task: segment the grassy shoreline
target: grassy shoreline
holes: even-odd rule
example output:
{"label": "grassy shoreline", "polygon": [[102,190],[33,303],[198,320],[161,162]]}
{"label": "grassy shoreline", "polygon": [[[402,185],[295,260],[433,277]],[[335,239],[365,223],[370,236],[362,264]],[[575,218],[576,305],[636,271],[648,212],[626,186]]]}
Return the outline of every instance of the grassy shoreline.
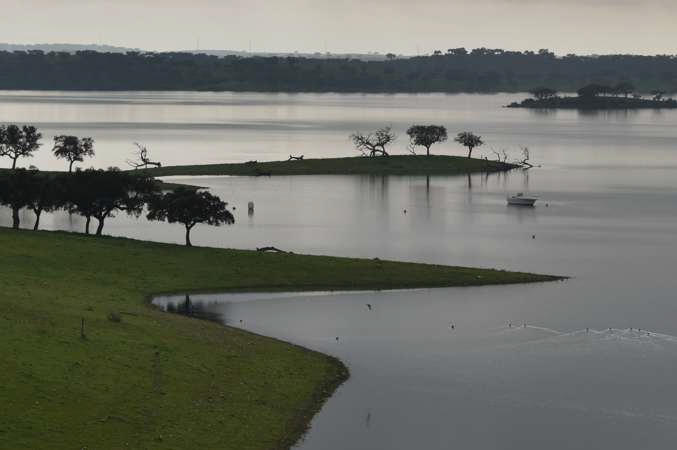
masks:
{"label": "grassy shoreline", "polygon": [[279,161],[215,164],[170,166],[147,169],[148,174],[156,177],[169,176],[198,176],[205,175],[216,176],[221,175],[244,176],[314,175],[453,175],[482,172],[495,172],[512,170],[518,166],[508,163],[456,156],[434,155],[429,156],[419,155],[392,155],[388,157],[364,157],[360,156],[337,158],[307,159],[296,161]]}
{"label": "grassy shoreline", "polygon": [[[165,313],[149,305],[149,298],[160,293],[232,291],[364,289],[458,286],[553,281],[556,277],[490,270],[360,259],[203,248],[58,232],[0,229],[0,261],[4,270],[0,274],[0,324],[3,334],[0,344],[0,400],[6,414],[0,415],[0,437],[12,447],[89,448],[163,448],[287,448],[299,438],[320,406],[349,375],[344,365],[337,359],[271,338],[201,320]],[[81,319],[85,320],[85,340],[80,337]]]}

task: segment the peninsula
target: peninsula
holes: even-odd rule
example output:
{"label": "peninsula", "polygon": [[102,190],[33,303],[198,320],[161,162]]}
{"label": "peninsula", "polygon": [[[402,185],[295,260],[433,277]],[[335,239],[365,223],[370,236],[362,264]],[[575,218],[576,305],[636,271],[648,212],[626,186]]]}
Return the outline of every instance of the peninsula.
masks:
{"label": "peninsula", "polygon": [[298,440],[321,405],[348,376],[347,369],[337,359],[280,341],[222,325],[163,312],[149,305],[151,295],[176,292],[345,290],[461,286],[551,281],[558,277],[492,270],[362,259],[192,247],[69,233],[0,229],[2,276],[2,329],[0,371],[0,401],[6,414],[2,423],[2,439],[17,448],[36,448],[50,442],[66,448],[155,448],[167,444],[174,448],[287,448]]}
{"label": "peninsula", "polygon": [[455,156],[429,155],[391,155],[382,157],[366,157],[362,156],[335,158],[307,159],[283,161],[263,162],[253,161],[242,163],[192,165],[169,166],[147,169],[148,173],[154,177],[173,176],[194,176],[207,175],[211,176],[228,175],[252,176],[303,175],[454,175],[470,173],[509,171],[519,166],[503,162]]}

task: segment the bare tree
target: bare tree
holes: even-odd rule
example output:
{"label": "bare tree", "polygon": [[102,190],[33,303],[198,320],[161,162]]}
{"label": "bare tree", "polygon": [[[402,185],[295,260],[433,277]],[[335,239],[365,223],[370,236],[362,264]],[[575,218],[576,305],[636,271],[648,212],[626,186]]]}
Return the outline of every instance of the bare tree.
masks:
{"label": "bare tree", "polygon": [[392,131],[391,127],[387,126],[376,130],[375,132],[365,135],[361,133],[357,132],[351,135],[350,138],[357,150],[361,152],[365,156],[373,157],[378,155],[383,156],[389,156],[385,146],[387,146],[396,140],[396,136]]}
{"label": "bare tree", "polygon": [[492,149],[492,151],[496,156],[496,161],[505,163],[507,161],[508,157],[508,155],[505,149],[502,149],[500,153],[497,151]]}
{"label": "bare tree", "polygon": [[522,159],[517,161],[518,165],[525,169],[529,169],[534,167],[534,165],[529,162],[530,158],[530,152],[528,148],[529,147],[522,147]]}
{"label": "bare tree", "polygon": [[148,151],[146,147],[140,144],[135,142],[134,144],[137,148],[136,156],[139,159],[135,160],[127,160],[126,163],[135,169],[144,168],[148,168],[149,165],[157,167],[161,167],[161,163],[157,162],[151,161],[148,155]]}

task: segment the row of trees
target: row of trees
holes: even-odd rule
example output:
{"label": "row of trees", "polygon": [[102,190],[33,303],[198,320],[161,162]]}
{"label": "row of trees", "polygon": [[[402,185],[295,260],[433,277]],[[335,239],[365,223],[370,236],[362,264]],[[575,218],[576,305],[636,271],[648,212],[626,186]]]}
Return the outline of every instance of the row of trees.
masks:
{"label": "row of trees", "polygon": [[[634,99],[641,99],[642,95],[637,93],[633,83],[623,82],[613,86],[598,84],[590,84],[583,87],[577,91],[578,96],[584,98],[591,98],[603,96],[617,97],[622,95],[627,99],[632,94]],[[650,93],[653,101],[662,101],[666,92],[662,90],[652,90]]]}
{"label": "row of trees", "polygon": [[[617,97],[622,96],[627,99],[631,94],[635,98],[642,98],[642,95],[638,93],[634,84],[629,82],[624,81],[614,85],[596,84],[598,83],[589,84],[577,90],[577,96],[584,98],[590,98],[602,96],[606,96]],[[539,87],[529,92],[538,100],[546,100],[557,97],[558,91],[548,87]],[[654,90],[650,92],[652,99],[658,101],[662,100],[666,92],[662,90]]]}
{"label": "row of trees", "polygon": [[[234,219],[225,202],[207,192],[190,189],[183,189],[162,193],[158,191],[158,183],[143,170],[127,172],[112,167],[107,170],[73,170],[74,163],[83,162],[85,157],[94,157],[94,140],[90,137],[81,138],[67,135],[55,136],[52,151],[55,156],[68,161],[68,172],[58,173],[41,172],[35,168],[25,169],[16,167],[18,159],[30,157],[40,148],[42,135],[33,125],[0,125],[0,157],[8,157],[11,161],[11,170],[0,171],[0,204],[7,206],[12,212],[12,224],[14,229],[20,229],[20,210],[25,209],[32,211],[35,216],[33,230],[39,229],[41,213],[64,210],[71,214],[78,214],[85,218],[85,233],[89,234],[92,217],[97,221],[95,235],[101,235],[107,219],[121,213],[139,217],[147,207],[147,219],[182,223],[186,229],[186,245],[191,245],[190,232],[197,223],[217,225],[234,223]],[[160,166],[159,162],[150,161],[147,149],[137,143],[139,161],[127,160],[128,164],[136,169],[150,166]]]}
{"label": "row of trees", "polygon": [[[42,144],[40,142],[42,135],[35,126],[25,125],[21,126],[13,124],[8,125],[0,125],[0,157],[8,157],[11,161],[11,168],[15,170],[18,159],[23,158],[32,157]],[[92,137],[79,138],[75,136],[65,135],[54,136],[54,145],[52,151],[57,158],[64,159],[68,162],[69,172],[72,172],[74,162],[83,162],[85,157],[90,157],[94,156],[93,141]]]}
{"label": "row of trees", "polygon": [[185,243],[190,246],[190,232],[196,224],[203,223],[215,226],[234,223],[234,217],[220,198],[204,191],[182,188],[169,192],[159,192],[156,180],[140,171],[128,172],[113,168],[106,170],[86,169],[68,173],[48,173],[20,168],[0,173],[0,203],[12,210],[13,228],[20,229],[20,210],[25,208],[35,214],[33,230],[38,230],[42,213],[64,210],[71,214],[77,214],[85,218],[85,233],[90,234],[91,219],[97,220],[95,235],[102,235],[106,220],[120,213],[138,217],[146,210],[148,219],[183,224],[185,228]]}
{"label": "row of trees", "polygon": [[93,51],[43,53],[39,51],[0,52],[0,89],[123,90],[205,90],[228,91],[395,92],[525,92],[541,84],[564,92],[571,92],[588,83],[614,85],[624,81],[631,82],[641,91],[663,90],[669,92],[677,91],[677,57],[669,55],[648,56],[628,55],[580,56],[575,55],[557,56],[545,49],[537,52],[524,52],[482,48],[471,50],[452,48],[445,51],[436,51],[433,55],[405,58],[390,54],[384,61],[368,61],[346,58],[264,57],[217,56],[204,54],[176,53],[101,53]]}
{"label": "row of trees", "polygon": [[[364,156],[374,157],[375,156],[389,156],[387,146],[394,142],[397,138],[391,127],[387,126],[366,134],[358,132],[352,134],[350,138],[357,150],[361,152]],[[413,125],[408,128],[406,132],[409,137],[409,149],[411,153],[415,154],[417,146],[425,148],[427,156],[430,156],[430,149],[433,145],[447,141],[448,135],[446,127],[439,125]],[[454,140],[468,149],[468,159],[472,156],[473,149],[480,146],[484,143],[481,137],[471,132],[466,131],[458,133]]]}

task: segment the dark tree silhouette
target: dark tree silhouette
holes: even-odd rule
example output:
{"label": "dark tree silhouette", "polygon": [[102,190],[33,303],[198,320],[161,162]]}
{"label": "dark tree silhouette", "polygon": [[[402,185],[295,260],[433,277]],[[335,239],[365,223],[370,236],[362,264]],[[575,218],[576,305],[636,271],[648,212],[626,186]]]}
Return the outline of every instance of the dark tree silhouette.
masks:
{"label": "dark tree silhouette", "polygon": [[468,158],[470,158],[473,150],[476,147],[483,145],[484,142],[482,141],[481,136],[476,135],[471,132],[460,132],[454,140],[464,146],[468,148]]}
{"label": "dark tree silhouette", "polygon": [[17,160],[22,157],[31,157],[36,150],[40,147],[39,141],[42,136],[34,126],[25,125],[21,127],[13,125],[0,126],[0,156],[8,156],[12,161],[12,169],[16,168]]}
{"label": "dark tree silhouette", "polygon": [[89,169],[84,171],[77,170],[71,175],[68,191],[69,207],[70,211],[81,215],[86,218],[85,232],[89,235],[89,228],[92,216],[97,219],[98,225],[95,234],[101,236],[106,219],[113,216],[118,211],[124,211],[128,214],[137,216],[141,214],[145,201],[153,194],[156,189],[155,181],[150,177],[129,172],[123,172],[115,168],[104,170]]}
{"label": "dark tree silhouette", "polygon": [[78,170],[68,178],[66,186],[66,197],[68,201],[66,206],[69,212],[81,215],[85,218],[85,233],[89,235],[91,218],[95,211],[96,195],[94,189],[89,188],[97,183],[97,171],[91,169],[83,171]]}
{"label": "dark tree silhouette", "polygon": [[30,187],[30,199],[26,207],[35,214],[35,222],[32,230],[38,230],[42,212],[51,212],[61,208],[66,205],[66,200],[65,196],[66,190],[66,176],[61,174],[47,174],[36,171],[31,171],[34,175]]}
{"label": "dark tree silhouette", "polygon": [[54,146],[52,151],[57,158],[66,159],[69,163],[69,172],[72,172],[72,167],[75,162],[83,162],[85,157],[94,157],[94,151],[93,146],[94,142],[91,137],[85,137],[81,139],[75,136],[64,135],[54,136]]}
{"label": "dark tree silhouette", "polygon": [[3,173],[0,177],[0,203],[9,207],[12,211],[12,227],[19,230],[20,224],[20,220],[19,211],[30,204],[35,174],[31,171],[22,168],[16,169],[8,173]]}
{"label": "dark tree silhouette", "polygon": [[650,92],[653,97],[654,102],[655,101],[659,101],[663,100],[663,96],[667,93],[665,91],[661,90],[654,90]]}
{"label": "dark tree silhouette", "polygon": [[227,208],[227,204],[218,197],[204,191],[198,191],[186,188],[179,188],[173,191],[154,196],[149,200],[147,218],[151,220],[166,221],[170,223],[182,223],[185,228],[185,245],[191,247],[190,232],[196,224],[201,223],[217,226],[234,223],[234,217]]}
{"label": "dark tree silhouette", "polygon": [[625,98],[628,98],[629,95],[634,93],[635,91],[635,87],[632,83],[626,82],[621,82],[614,87],[614,91],[620,94],[624,95]]}
{"label": "dark tree silhouette", "polygon": [[610,87],[597,84],[590,84],[578,89],[577,93],[579,97],[588,98],[592,98],[606,93],[610,91]]}
{"label": "dark tree silhouette", "polygon": [[539,100],[543,100],[555,97],[557,95],[557,91],[546,87],[540,87],[535,89],[530,91],[530,92],[535,98]]}
{"label": "dark tree silhouette", "polygon": [[444,126],[434,125],[412,125],[406,132],[410,139],[410,144],[412,147],[417,146],[421,146],[426,148],[426,155],[430,156],[430,147],[436,143],[440,143],[446,141],[448,137],[446,128]]}
{"label": "dark tree silhouette", "polygon": [[361,152],[363,155],[372,157],[378,155],[385,156],[389,156],[386,147],[396,140],[396,136],[392,131],[391,127],[387,126],[379,129],[372,133],[365,135],[359,132],[351,135],[350,138],[357,150]]}

